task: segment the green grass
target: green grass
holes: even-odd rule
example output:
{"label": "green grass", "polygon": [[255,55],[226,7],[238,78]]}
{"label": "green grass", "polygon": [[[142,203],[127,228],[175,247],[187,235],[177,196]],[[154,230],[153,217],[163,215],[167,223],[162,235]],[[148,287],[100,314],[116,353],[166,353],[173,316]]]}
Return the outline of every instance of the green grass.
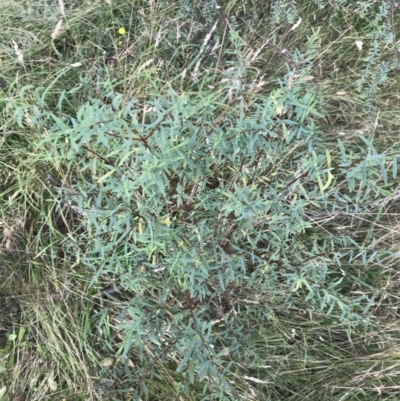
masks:
{"label": "green grass", "polygon": [[[306,89],[317,94],[319,112],[324,116],[315,118],[321,136],[333,155],[339,154],[338,137],[344,142],[347,149],[359,149],[361,131],[371,140],[379,151],[390,153],[398,150],[400,115],[398,70],[391,71],[373,94],[367,93],[379,61],[392,58],[394,45],[383,46],[361,92],[357,87],[370,45],[371,19],[361,20],[352,5],[335,13],[329,6],[319,11],[312,1],[298,1],[297,7],[303,22],[292,32],[292,22],[283,22],[273,29],[269,23],[270,9],[255,2],[226,1],[222,11],[239,18],[227,21],[206,1],[189,3],[168,1],[154,2],[116,0],[74,3],[65,1],[65,16],[61,34],[52,41],[51,35],[62,14],[57,3],[44,1],[35,5],[28,2],[4,2],[0,22],[4,28],[0,34],[0,111],[0,280],[1,345],[0,350],[0,389],[6,387],[5,400],[15,400],[24,395],[27,400],[132,400],[132,388],[129,384],[129,365],[117,361],[115,353],[124,341],[117,328],[122,298],[92,297],[114,281],[104,273],[94,287],[89,285],[94,274],[70,256],[70,240],[80,236],[83,218],[61,200],[57,189],[63,181],[68,186],[85,174],[61,163],[48,147],[37,146],[46,135],[50,122],[43,118],[33,122],[34,109],[18,123],[14,113],[20,106],[46,103],[45,109],[73,115],[89,98],[104,99],[109,92],[121,92],[124,103],[136,98],[142,107],[145,102],[168,94],[169,86],[194,96],[208,92],[209,99],[220,97],[227,89],[221,82],[228,67],[239,58],[246,65],[244,95],[249,106],[278,87],[277,81],[287,73],[286,60],[279,51],[263,43],[269,37],[278,48],[312,53]],[[377,301],[370,311],[370,327],[356,328],[338,323],[338,316],[307,312],[299,301],[288,308],[265,297],[258,300],[261,309],[270,310],[269,321],[252,314],[238,315],[249,335],[252,352],[237,351],[228,376],[242,400],[397,400],[399,389],[400,326],[397,321],[398,297],[398,254],[383,259],[384,270],[371,263],[365,266],[355,266],[350,292],[365,291],[376,296]],[[381,197],[382,209],[363,221],[342,221],[346,231],[353,230],[355,238],[365,242],[374,237],[381,248],[399,252],[399,210],[388,194],[387,198]],[[142,392],[142,400],[200,400],[206,382],[197,382],[184,394],[185,372],[177,373],[178,358],[166,361],[156,361],[147,396]],[[205,38],[219,17],[215,32],[221,43],[212,51],[217,36],[211,38],[210,47],[204,51],[196,80],[192,75]],[[242,308],[254,301],[244,286],[235,294]],[[398,194],[399,182],[395,178],[387,189]],[[132,353],[130,364],[140,365],[140,355]],[[233,105],[228,101],[220,106],[221,116]],[[363,50],[357,51],[355,40],[363,40]],[[62,91],[66,91],[65,101],[58,103]],[[121,26],[128,32],[122,36],[117,33]],[[397,19],[393,31],[400,34]],[[18,60],[18,51],[22,51],[23,61]],[[306,42],[315,32],[315,41]],[[326,220],[315,224],[326,227]],[[368,286],[361,285],[359,280],[366,280]],[[220,399],[217,394],[207,399]],[[258,50],[258,57],[249,61]],[[185,302],[176,295],[176,302]]]}

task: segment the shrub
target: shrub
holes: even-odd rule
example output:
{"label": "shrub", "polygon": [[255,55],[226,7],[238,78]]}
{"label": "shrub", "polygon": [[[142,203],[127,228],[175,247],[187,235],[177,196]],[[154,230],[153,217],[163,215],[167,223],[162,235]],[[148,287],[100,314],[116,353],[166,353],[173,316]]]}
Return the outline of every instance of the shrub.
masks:
{"label": "shrub", "polygon": [[325,147],[311,116],[318,116],[313,95],[304,91],[301,77],[296,80],[289,74],[271,94],[247,104],[242,96],[229,97],[225,90],[211,96],[207,93],[178,94],[171,88],[168,95],[139,104],[133,99],[126,103],[120,94],[111,91],[105,99],[91,99],[73,116],[43,111],[36,114],[41,126],[51,119],[54,123],[43,141],[54,160],[66,166],[71,173],[68,181],[59,190],[61,199],[82,218],[81,231],[69,245],[70,256],[93,270],[93,284],[105,275],[113,278],[129,295],[118,316],[118,329],[123,338],[116,352],[127,361],[131,358],[135,366],[128,379],[144,393],[157,363],[173,364],[182,378],[182,391],[187,394],[197,381],[204,381],[204,392],[239,398],[239,393],[233,384],[233,363],[242,353],[251,358],[253,345],[247,340],[253,331],[249,322],[272,320],[274,307],[299,305],[310,313],[326,313],[338,321],[353,325],[368,323],[368,311],[375,301],[367,293],[368,284],[359,279],[361,290],[356,296],[350,290],[354,277],[362,275],[364,264],[374,263],[379,271],[380,255],[371,243],[360,243],[350,229],[342,230],[339,222],[376,212],[388,181],[385,155],[377,153],[372,144],[363,136],[358,153],[347,151],[339,139],[340,152]]}

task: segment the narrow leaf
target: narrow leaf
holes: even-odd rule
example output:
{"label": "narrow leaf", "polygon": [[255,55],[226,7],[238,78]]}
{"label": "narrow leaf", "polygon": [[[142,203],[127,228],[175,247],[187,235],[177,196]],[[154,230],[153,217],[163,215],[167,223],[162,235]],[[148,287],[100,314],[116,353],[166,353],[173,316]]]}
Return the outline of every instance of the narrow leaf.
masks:
{"label": "narrow leaf", "polygon": [[371,142],[367,139],[364,136],[360,135],[361,140],[365,143],[372,152],[372,154],[376,155],[377,153],[376,149],[375,148]]}
{"label": "narrow leaf", "polygon": [[97,183],[100,183],[105,180],[113,174],[113,173],[117,170],[113,169],[101,177],[97,180]]}

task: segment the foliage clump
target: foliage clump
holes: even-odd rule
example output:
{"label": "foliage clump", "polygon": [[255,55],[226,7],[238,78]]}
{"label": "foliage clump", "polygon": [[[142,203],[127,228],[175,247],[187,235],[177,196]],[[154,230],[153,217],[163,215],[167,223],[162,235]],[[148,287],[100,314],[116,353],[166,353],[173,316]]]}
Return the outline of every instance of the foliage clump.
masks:
{"label": "foliage clump", "polygon": [[239,393],[232,384],[232,362],[242,354],[252,359],[251,321],[266,322],[274,317],[274,308],[299,306],[310,313],[324,313],[350,325],[368,324],[368,311],[374,303],[373,294],[367,295],[369,284],[359,280],[361,290],[355,296],[351,289],[354,278],[364,276],[364,265],[373,262],[379,272],[381,252],[370,242],[359,243],[350,228],[341,229],[348,219],[376,212],[381,198],[388,195],[383,186],[388,183],[387,161],[366,138],[361,138],[363,145],[357,153],[348,152],[339,139],[339,151],[325,145],[313,120],[318,114],[315,96],[305,92],[301,76],[294,80],[290,73],[277,89],[248,103],[240,93],[221,90],[211,97],[204,93],[177,93],[171,87],[167,95],[140,104],[133,99],[126,102],[120,94],[112,92],[102,99],[91,99],[73,116],[39,112],[34,120],[44,124],[54,121],[42,143],[58,162],[62,162],[71,173],[68,184],[60,192],[61,200],[83,218],[80,232],[69,245],[69,254],[94,272],[93,284],[107,276],[130,296],[121,306],[117,321],[123,341],[115,350],[123,359],[132,358],[136,367],[129,379],[145,391],[157,362],[173,364],[185,380],[181,391],[186,392],[198,381],[207,378],[205,388],[238,397]]}

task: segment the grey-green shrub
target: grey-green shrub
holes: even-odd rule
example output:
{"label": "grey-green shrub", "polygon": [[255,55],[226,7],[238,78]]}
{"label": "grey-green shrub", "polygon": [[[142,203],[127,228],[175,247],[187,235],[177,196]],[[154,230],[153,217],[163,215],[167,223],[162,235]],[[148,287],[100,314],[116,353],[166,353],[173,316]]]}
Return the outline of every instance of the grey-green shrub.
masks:
{"label": "grey-green shrub", "polygon": [[[325,147],[311,116],[318,115],[313,94],[302,92],[302,83],[300,79],[289,86],[287,81],[269,95],[258,99],[245,107],[241,96],[228,101],[228,95],[178,94],[171,88],[168,95],[139,105],[135,100],[124,102],[118,93],[111,92],[107,98],[90,100],[73,117],[50,112],[45,115],[55,121],[43,142],[58,163],[63,162],[75,180],[60,189],[60,198],[82,218],[82,231],[70,244],[70,254],[93,271],[93,284],[101,275],[110,275],[130,294],[130,300],[121,306],[119,329],[125,339],[117,353],[126,358],[134,351],[136,367],[129,380],[144,393],[156,362],[173,363],[186,381],[181,391],[189,391],[190,385],[204,380],[204,391],[228,396],[241,397],[231,382],[232,362],[242,351],[251,356],[252,343],[245,340],[252,332],[242,318],[268,320],[273,316],[269,305],[300,305],[311,313],[326,313],[351,324],[365,323],[373,300],[366,295],[352,294],[349,289],[361,265],[370,261],[380,265],[379,254],[371,244],[359,244],[348,230],[342,233],[339,226],[330,224],[331,219],[346,219],[376,210],[387,175],[384,155],[378,154],[371,143],[364,138],[364,147],[356,154],[346,151],[339,141],[341,153]],[[323,223],[315,223],[322,216],[326,216]]]}

